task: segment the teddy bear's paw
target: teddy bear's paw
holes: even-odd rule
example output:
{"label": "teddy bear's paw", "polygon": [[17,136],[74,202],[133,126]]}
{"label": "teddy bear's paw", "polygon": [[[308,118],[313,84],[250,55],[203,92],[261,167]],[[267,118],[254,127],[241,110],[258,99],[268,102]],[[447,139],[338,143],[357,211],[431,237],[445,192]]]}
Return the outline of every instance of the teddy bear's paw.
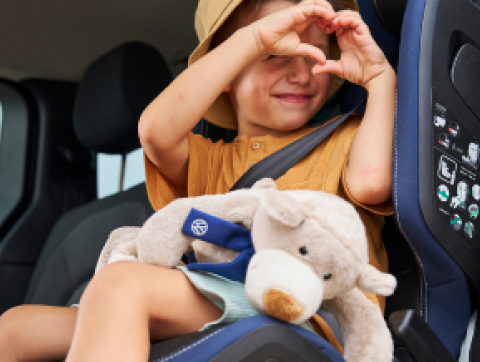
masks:
{"label": "teddy bear's paw", "polygon": [[374,294],[378,294],[386,296],[393,294],[397,284],[396,278],[392,275],[387,273],[383,273],[378,270],[370,264],[366,264],[362,269],[361,273],[357,281],[357,285],[360,289]]}
{"label": "teddy bear's paw", "polygon": [[345,349],[343,355],[346,362],[373,362],[371,361],[380,362],[391,362],[393,357],[393,352],[392,341],[387,341],[387,343],[383,345],[379,343],[375,343],[375,345],[370,345],[364,344],[362,349],[355,351]]}
{"label": "teddy bear's paw", "polygon": [[274,180],[270,178],[263,178],[257,181],[256,181],[252,187],[252,189],[262,189],[260,188],[267,189],[277,189],[277,186]]}

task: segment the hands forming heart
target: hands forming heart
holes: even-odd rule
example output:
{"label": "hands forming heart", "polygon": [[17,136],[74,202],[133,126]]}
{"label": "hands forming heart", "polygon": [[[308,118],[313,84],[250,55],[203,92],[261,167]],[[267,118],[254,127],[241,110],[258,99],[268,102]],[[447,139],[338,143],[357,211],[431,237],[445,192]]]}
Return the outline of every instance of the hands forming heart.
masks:
{"label": "hands forming heart", "polygon": [[[330,4],[323,0],[305,0],[300,3],[269,15],[251,24],[258,48],[261,54],[284,56],[290,57],[299,56],[312,58],[316,63],[312,69],[312,74],[327,73],[334,74],[351,82],[368,88],[368,82],[390,67],[388,62],[383,53],[373,39],[367,26],[363,21],[359,13],[351,10],[346,10],[335,12]],[[327,34],[335,33],[341,53],[340,60],[327,59],[326,54],[319,48],[312,44],[302,42],[302,34],[313,24]]]}

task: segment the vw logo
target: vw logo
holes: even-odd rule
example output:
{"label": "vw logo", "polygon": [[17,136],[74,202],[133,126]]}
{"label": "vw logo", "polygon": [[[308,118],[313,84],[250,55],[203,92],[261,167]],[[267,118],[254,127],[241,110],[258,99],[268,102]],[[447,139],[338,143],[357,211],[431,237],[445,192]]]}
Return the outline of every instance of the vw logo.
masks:
{"label": "vw logo", "polygon": [[197,219],[192,222],[191,227],[192,232],[197,236],[203,236],[208,230],[208,225],[206,221],[202,219]]}

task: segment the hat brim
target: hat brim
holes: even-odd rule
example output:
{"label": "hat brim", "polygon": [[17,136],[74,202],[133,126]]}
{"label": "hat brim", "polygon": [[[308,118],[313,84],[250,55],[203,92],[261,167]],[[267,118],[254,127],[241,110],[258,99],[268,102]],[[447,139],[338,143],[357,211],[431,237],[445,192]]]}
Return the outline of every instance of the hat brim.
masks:
{"label": "hat brim", "polygon": [[[236,130],[238,127],[236,115],[231,105],[230,99],[226,93],[224,91],[214,102],[204,115],[204,118],[211,123],[218,126],[229,129]],[[190,66],[206,54],[210,49],[211,43],[213,36],[223,24],[225,21],[240,4],[243,0],[232,0],[227,6],[218,19],[213,25],[206,36],[192,53],[189,58],[188,65]],[[331,74],[328,94],[327,99],[331,97],[341,86],[345,81],[341,78]],[[336,42],[331,40],[329,49],[331,58],[336,60],[340,59],[340,50]],[[345,0],[349,9],[358,11],[358,6],[355,0]]]}

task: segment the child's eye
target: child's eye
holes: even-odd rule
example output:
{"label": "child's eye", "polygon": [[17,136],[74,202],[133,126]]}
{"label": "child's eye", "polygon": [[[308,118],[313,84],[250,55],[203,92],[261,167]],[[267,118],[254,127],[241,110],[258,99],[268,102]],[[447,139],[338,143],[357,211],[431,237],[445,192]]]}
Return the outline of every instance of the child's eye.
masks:
{"label": "child's eye", "polygon": [[315,66],[313,65],[317,64],[317,61],[311,58],[307,57],[305,59],[307,64],[310,66]]}
{"label": "child's eye", "polygon": [[290,57],[286,56],[276,55],[269,55],[266,60],[268,61],[271,60],[286,61],[290,60]]}

